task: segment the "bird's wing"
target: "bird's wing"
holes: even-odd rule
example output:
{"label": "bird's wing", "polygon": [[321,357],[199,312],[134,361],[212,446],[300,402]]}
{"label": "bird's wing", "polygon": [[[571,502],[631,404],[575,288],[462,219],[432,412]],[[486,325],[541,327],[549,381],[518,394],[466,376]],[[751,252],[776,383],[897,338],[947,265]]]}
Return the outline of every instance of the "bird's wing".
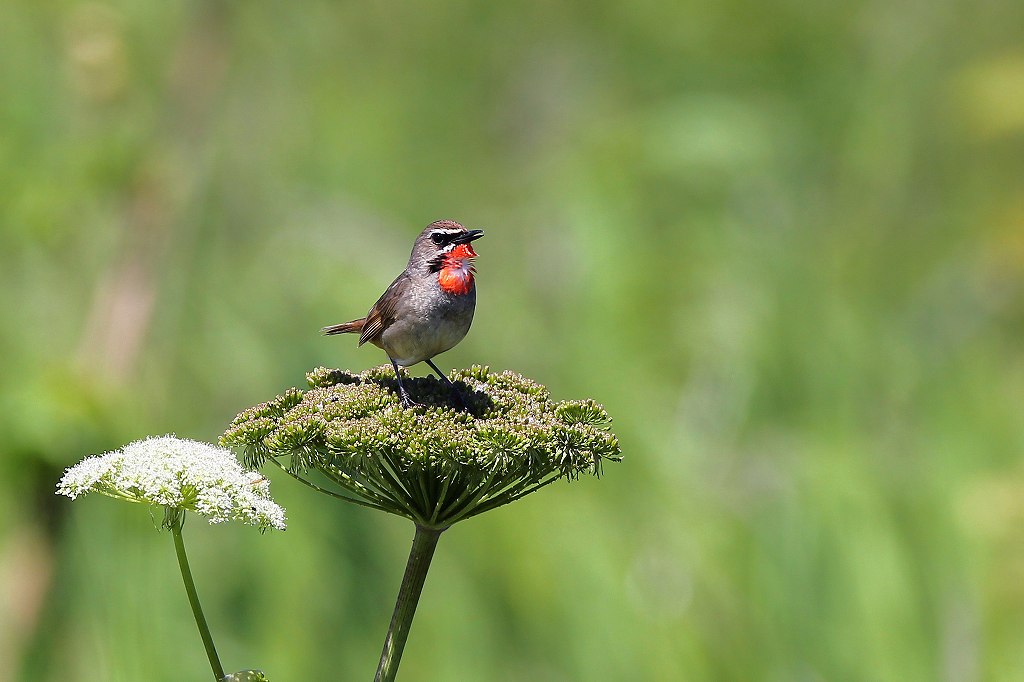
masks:
{"label": "bird's wing", "polygon": [[408,275],[402,272],[392,283],[372,307],[367,315],[359,341],[359,346],[368,341],[375,342],[379,340],[380,336],[395,320],[398,301],[404,296],[410,282]]}

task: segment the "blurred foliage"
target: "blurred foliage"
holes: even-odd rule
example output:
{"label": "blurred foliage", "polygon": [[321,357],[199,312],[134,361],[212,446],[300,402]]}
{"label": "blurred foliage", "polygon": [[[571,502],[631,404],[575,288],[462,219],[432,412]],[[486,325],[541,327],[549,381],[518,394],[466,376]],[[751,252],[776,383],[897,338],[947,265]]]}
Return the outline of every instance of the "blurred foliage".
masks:
{"label": "blurred foliage", "polygon": [[[603,480],[561,485],[450,531],[435,558],[402,667],[407,680],[1018,680],[1024,665],[1024,187],[1024,3],[1010,0],[823,3],[730,1],[337,3],[5,0],[0,15],[0,680],[183,680],[207,675],[168,542],[138,510],[94,499],[72,505],[52,494],[63,466],[153,433],[214,440],[240,408],[301,381],[305,369],[321,364],[361,370],[384,361],[379,351],[317,334],[321,326],[361,315],[404,264],[412,239],[427,222],[449,217],[488,231],[479,245],[479,309],[472,333],[439,366],[514,368],[550,386],[557,400],[593,395],[614,415],[626,460]],[[277,475],[273,493],[289,509],[289,531],[265,536],[196,524],[188,531],[193,567],[226,666],[260,666],[273,680],[368,679],[377,658],[412,530],[397,518],[330,503]]]}

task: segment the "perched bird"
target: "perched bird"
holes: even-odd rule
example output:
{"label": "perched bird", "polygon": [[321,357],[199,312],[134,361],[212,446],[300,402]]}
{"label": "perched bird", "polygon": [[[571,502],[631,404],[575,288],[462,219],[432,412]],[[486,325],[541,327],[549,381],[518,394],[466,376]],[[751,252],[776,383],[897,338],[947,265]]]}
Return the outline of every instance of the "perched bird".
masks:
{"label": "perched bird", "polygon": [[360,333],[359,345],[370,342],[386,352],[395,370],[401,400],[406,407],[416,405],[403,384],[400,368],[424,362],[452,389],[453,396],[461,405],[461,398],[449,379],[432,362],[433,357],[450,349],[459,343],[468,332],[474,315],[476,300],[474,259],[477,255],[471,243],[485,233],[481,230],[468,230],[453,220],[439,220],[426,227],[416,239],[406,268],[391,284],[371,308],[365,318],[325,327],[321,331],[326,334]]}

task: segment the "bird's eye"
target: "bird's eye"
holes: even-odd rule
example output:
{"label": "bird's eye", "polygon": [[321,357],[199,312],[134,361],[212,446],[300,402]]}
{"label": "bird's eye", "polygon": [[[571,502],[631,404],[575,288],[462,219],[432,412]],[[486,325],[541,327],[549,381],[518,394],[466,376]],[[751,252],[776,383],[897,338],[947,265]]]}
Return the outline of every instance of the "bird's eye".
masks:
{"label": "bird's eye", "polygon": [[445,241],[446,236],[440,233],[431,233],[431,239],[437,246],[441,246]]}

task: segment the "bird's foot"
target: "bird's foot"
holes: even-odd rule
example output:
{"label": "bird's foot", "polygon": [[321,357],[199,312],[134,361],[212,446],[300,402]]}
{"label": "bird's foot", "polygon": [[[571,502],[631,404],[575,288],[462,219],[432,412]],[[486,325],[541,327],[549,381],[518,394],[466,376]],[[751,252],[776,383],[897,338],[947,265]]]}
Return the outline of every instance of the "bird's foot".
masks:
{"label": "bird's foot", "polygon": [[404,408],[409,409],[419,407],[423,407],[423,404],[417,402],[411,399],[407,391],[400,391],[400,397],[402,404]]}

